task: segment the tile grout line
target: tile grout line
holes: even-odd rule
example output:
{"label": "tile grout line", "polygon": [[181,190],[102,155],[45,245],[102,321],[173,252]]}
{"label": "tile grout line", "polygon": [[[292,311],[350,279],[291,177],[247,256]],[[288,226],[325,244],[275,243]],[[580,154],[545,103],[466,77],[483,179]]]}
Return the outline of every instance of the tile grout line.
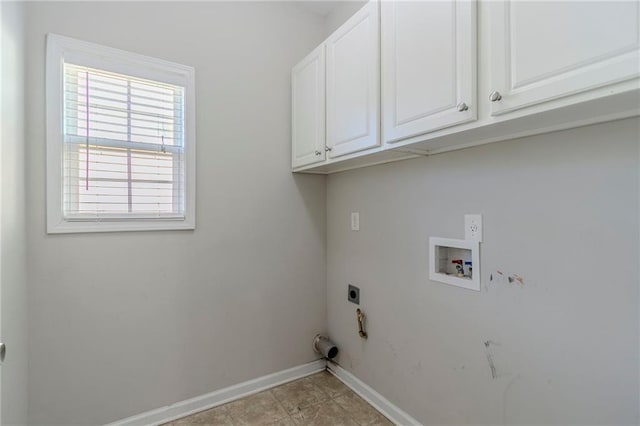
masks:
{"label": "tile grout line", "polygon": [[278,421],[288,417],[293,423],[296,423],[289,412],[288,411],[283,405],[279,399],[275,394],[273,390],[279,387],[284,386],[284,384],[280,385],[268,390],[268,391],[272,396],[275,400],[278,405],[283,411],[286,415],[287,416],[280,419],[275,420]]}
{"label": "tile grout line", "polygon": [[[343,391],[333,396],[311,380],[309,381],[314,387],[318,389],[328,397],[328,399],[324,401],[320,401],[310,405],[306,408],[328,403],[326,402],[334,402],[346,415],[349,419],[353,421],[356,425],[361,426],[366,426],[369,424],[362,424],[355,419],[341,404],[336,401],[336,399],[340,398],[350,393],[357,396],[354,392],[343,384],[344,388],[345,387]],[[302,380],[310,379],[312,377],[321,374],[326,373],[330,374],[326,368],[323,372],[316,373],[313,375],[308,376]],[[334,377],[333,375],[330,377]]]}
{"label": "tile grout line", "polygon": [[[340,381],[345,388],[343,392],[339,394],[332,398],[332,401],[350,394],[363,401],[363,403],[372,408],[375,412],[375,413],[379,415],[388,421],[391,421],[374,407],[356,393],[342,382]],[[352,415],[348,416],[359,426],[368,426],[373,423],[373,419],[370,423],[361,423],[357,421]],[[337,379],[335,375],[331,374],[328,367],[324,370],[329,374],[335,379]],[[344,409],[339,402],[335,402],[339,405]]]}
{"label": "tile grout line", "polygon": [[[346,413],[348,418],[352,420],[356,425],[361,426],[367,426],[363,425],[356,420],[340,403],[335,400],[342,397],[350,393],[356,394],[354,392],[343,384],[344,390],[340,393],[339,393],[332,397],[328,392],[324,392],[329,396],[329,401],[333,402],[337,405]],[[331,374],[327,368],[323,373]],[[332,374],[331,377],[335,378]],[[319,374],[321,373],[316,373]],[[313,376],[308,376],[311,377]]]}
{"label": "tile grout line", "polygon": [[[332,401],[338,405],[356,425],[361,426],[367,426],[374,422],[364,423],[360,423],[343,405],[336,401],[338,399],[346,396],[347,395],[352,395],[360,398],[353,390],[347,387],[344,383],[340,382],[344,387],[343,392],[339,393],[332,397],[329,395],[331,401]],[[328,367],[325,372],[331,375],[332,378],[336,378],[328,371]],[[376,413],[380,414],[376,409],[372,407]],[[362,400],[368,405],[370,405],[366,401]]]}
{"label": "tile grout line", "polygon": [[[283,409],[287,416],[293,423],[297,425],[298,423],[293,416],[294,413],[289,412],[283,404],[281,400],[275,394],[274,390],[285,386],[290,383],[294,383],[300,381],[307,381],[310,385],[318,390],[330,399],[332,398],[325,391],[310,380],[309,379],[314,376],[323,373],[322,371],[292,382],[286,383],[275,387],[268,390],[272,395],[277,402],[279,406]],[[322,403],[327,401],[318,401],[306,407],[304,407],[305,409]],[[303,410],[299,407],[297,407],[299,413]]]}
{"label": "tile grout line", "polygon": [[[300,380],[307,380],[309,384],[310,383],[312,387],[318,390],[328,398],[327,400],[321,400],[309,405],[308,407],[305,407],[305,409],[324,403],[331,400],[331,396],[326,392],[319,386],[310,379],[310,378],[319,374],[323,374],[325,370],[323,371],[306,377]],[[299,406],[298,409],[301,414],[302,411]],[[304,421],[304,417],[303,419],[303,423]]]}
{"label": "tile grout line", "polygon": [[[311,378],[315,376],[320,374],[327,373],[327,370],[302,378],[300,381],[306,381],[315,389],[321,392],[327,399],[315,402],[303,408],[306,409],[331,402],[334,402],[346,415],[349,419],[353,421],[356,425],[360,426],[364,426],[357,422],[343,406],[334,400],[340,397],[347,393],[352,392],[351,390],[345,387],[343,392],[333,396],[328,392],[320,386],[315,383]],[[293,414],[288,412],[285,408],[285,412],[287,412],[291,420],[296,424],[299,423],[293,418]],[[282,405],[279,399],[276,396],[276,399],[280,405]],[[299,414],[303,410],[298,406]],[[282,385],[275,388],[271,389],[272,390],[285,385]]]}

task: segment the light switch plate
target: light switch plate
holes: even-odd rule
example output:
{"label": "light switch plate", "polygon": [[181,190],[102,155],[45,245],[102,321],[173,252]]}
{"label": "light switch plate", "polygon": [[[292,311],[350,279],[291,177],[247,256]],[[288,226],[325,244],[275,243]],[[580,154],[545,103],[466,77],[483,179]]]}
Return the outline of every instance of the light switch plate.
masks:
{"label": "light switch plate", "polygon": [[465,238],[466,240],[482,242],[482,216],[479,214],[466,214],[465,217]]}

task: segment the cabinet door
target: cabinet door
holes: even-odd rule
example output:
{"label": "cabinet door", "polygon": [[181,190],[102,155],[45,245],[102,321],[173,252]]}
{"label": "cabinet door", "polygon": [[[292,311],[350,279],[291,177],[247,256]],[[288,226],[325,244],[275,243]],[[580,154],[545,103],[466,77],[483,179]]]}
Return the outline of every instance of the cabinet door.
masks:
{"label": "cabinet door", "polygon": [[380,145],[379,130],[379,22],[378,3],[370,2],[349,19],[346,23],[330,36],[326,42],[327,48],[327,144],[331,158],[355,152]]}
{"label": "cabinet door", "polygon": [[476,90],[477,73],[476,60],[476,3],[471,0],[452,0],[448,1],[390,1],[382,3],[382,101],[384,141],[392,143],[402,139],[477,119]]}
{"label": "cabinet door", "polygon": [[296,168],[325,160],[325,48],[322,44],[292,69],[292,167]]}
{"label": "cabinet door", "polygon": [[[634,1],[503,1],[490,3],[491,47],[491,70],[492,96],[491,113],[495,115],[630,79],[640,75],[639,36],[640,2]],[[487,93],[481,96],[491,96]]]}

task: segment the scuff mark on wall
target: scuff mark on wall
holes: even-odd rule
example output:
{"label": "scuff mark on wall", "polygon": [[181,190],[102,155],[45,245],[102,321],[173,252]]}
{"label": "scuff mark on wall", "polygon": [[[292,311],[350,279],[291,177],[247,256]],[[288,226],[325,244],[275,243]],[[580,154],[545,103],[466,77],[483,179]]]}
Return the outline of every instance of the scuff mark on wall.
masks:
{"label": "scuff mark on wall", "polygon": [[494,363],[490,348],[491,345],[499,345],[494,342],[489,340],[484,342],[485,348],[485,354],[490,368],[491,374],[492,379],[495,380],[498,378],[497,370]]}
{"label": "scuff mark on wall", "polygon": [[396,349],[394,345],[388,341],[385,341],[385,342],[389,349],[394,359],[398,359],[398,355]]}
{"label": "scuff mark on wall", "polygon": [[489,281],[491,283],[502,284],[504,281],[505,275],[508,283],[511,284],[517,283],[524,287],[525,282],[524,278],[518,274],[511,274],[507,275],[502,271],[497,269],[490,274]]}
{"label": "scuff mark on wall", "polygon": [[509,382],[506,386],[503,392],[502,405],[502,424],[505,425],[511,424],[507,421],[507,398],[513,384],[520,378],[520,374],[516,374]]}
{"label": "scuff mark on wall", "polygon": [[497,371],[495,366],[491,355],[487,350],[486,354],[488,362],[490,367],[492,379],[497,379]]}

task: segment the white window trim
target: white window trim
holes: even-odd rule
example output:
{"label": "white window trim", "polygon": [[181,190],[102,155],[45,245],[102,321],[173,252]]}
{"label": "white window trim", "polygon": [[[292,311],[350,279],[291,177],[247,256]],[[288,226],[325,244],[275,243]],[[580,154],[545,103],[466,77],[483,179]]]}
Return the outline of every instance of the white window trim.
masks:
{"label": "white window trim", "polygon": [[[46,135],[47,157],[46,169],[47,187],[47,234],[64,233],[169,230],[186,230],[195,229],[195,161],[196,157],[195,130],[195,69],[191,67],[175,63],[54,34],[48,34],[46,54]],[[184,86],[185,90],[184,148],[185,154],[185,219],[146,218],[142,219],[109,219],[69,220],[63,217],[63,89],[63,64],[65,60],[86,66],[122,74]]]}

